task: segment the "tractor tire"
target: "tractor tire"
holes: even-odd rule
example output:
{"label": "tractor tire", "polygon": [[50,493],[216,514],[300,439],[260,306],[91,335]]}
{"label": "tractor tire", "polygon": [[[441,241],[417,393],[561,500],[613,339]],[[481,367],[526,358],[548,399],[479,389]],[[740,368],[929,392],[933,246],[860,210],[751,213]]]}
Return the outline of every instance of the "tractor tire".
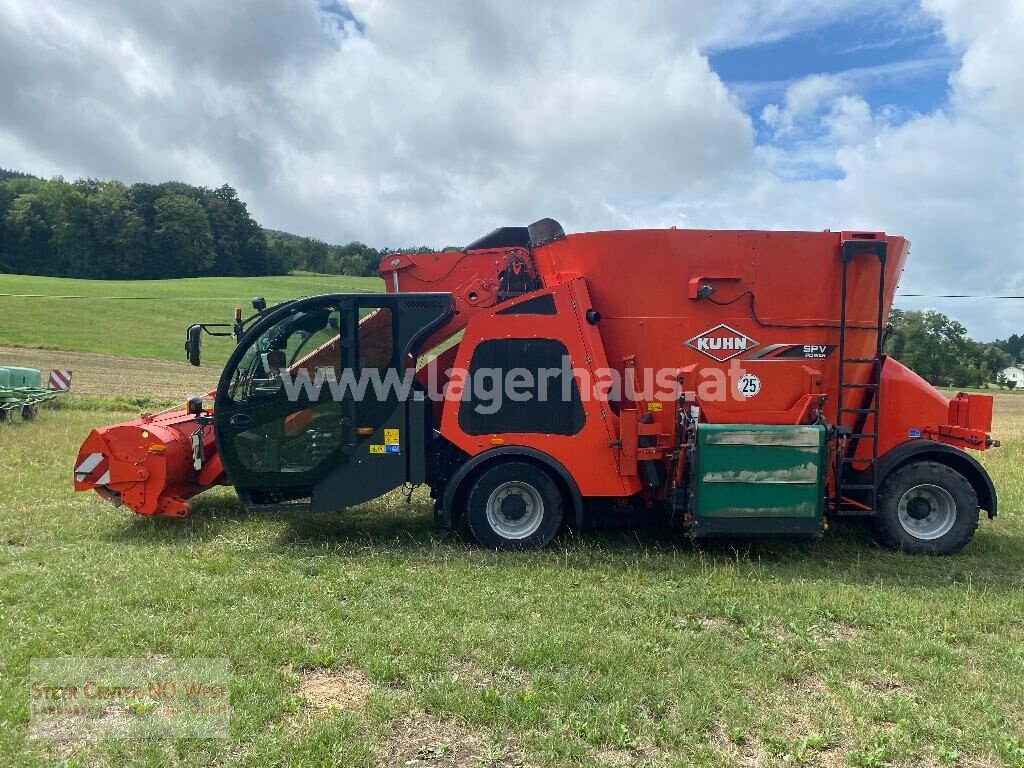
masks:
{"label": "tractor tire", "polygon": [[879,490],[878,509],[875,526],[878,539],[885,546],[911,554],[949,555],[958,553],[970,542],[979,524],[979,510],[976,492],[964,476],[946,465],[930,461],[916,461],[901,466],[886,477]]}
{"label": "tractor tire", "polygon": [[495,550],[518,551],[541,548],[550,542],[562,524],[564,501],[558,485],[548,472],[534,464],[522,461],[504,461],[485,467],[475,479],[466,497],[465,523],[473,537],[482,547]]}

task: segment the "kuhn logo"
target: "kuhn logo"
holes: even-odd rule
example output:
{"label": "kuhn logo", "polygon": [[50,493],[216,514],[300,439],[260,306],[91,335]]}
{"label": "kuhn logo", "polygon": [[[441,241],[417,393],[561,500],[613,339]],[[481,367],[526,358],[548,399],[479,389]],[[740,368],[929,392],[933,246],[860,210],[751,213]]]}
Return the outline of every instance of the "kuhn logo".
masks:
{"label": "kuhn logo", "polygon": [[724,324],[722,324],[687,340],[684,344],[720,362],[724,362],[758,346],[757,341]]}

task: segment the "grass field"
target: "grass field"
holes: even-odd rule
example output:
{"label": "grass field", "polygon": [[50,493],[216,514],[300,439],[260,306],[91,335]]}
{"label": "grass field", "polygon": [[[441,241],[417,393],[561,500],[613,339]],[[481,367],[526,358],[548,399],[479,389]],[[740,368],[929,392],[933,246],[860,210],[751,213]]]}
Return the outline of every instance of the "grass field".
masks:
{"label": "grass field", "polygon": [[[219,372],[215,341],[206,346],[208,365],[196,370],[181,361],[182,328],[194,319],[218,320],[256,293],[275,300],[305,293],[376,288],[376,281],[306,277],[98,284],[0,275],[0,292],[93,296],[89,299],[0,299],[0,363],[75,368],[75,393],[33,422],[0,426],[0,766],[612,766],[1024,766],[1024,519],[1024,396],[997,395],[995,434],[1004,446],[983,456],[1002,497],[999,521],[983,521],[975,541],[959,557],[910,558],[877,548],[862,527],[842,524],[817,541],[742,540],[695,544],[671,531],[648,528],[562,536],[546,551],[512,556],[485,552],[434,526],[428,499],[395,494],[339,515],[248,515],[226,488],[200,497],[190,520],[148,520],[71,489],[71,463],[90,428],[138,416],[138,410],[209,389]],[[217,741],[45,740],[30,738],[28,674],[33,657],[228,657],[233,664],[230,739]],[[161,303],[94,298],[146,294]]]}
{"label": "grass field", "polygon": [[[247,516],[226,489],[200,499],[195,517],[182,521],[146,520],[70,489],[70,461],[89,428],[134,415],[72,408],[44,412],[41,421],[0,428],[0,765],[452,766],[669,765],[1024,766],[1024,662],[1023,521],[1024,397],[1000,396],[997,432],[1006,442],[986,459],[1002,495],[1003,518],[983,526],[963,555],[946,559],[910,558],[878,549],[858,526],[833,529],[821,542],[738,541],[698,546],[668,531],[610,532],[563,538],[544,552],[510,556],[484,552],[434,527],[426,500],[394,495],[341,515]],[[231,739],[224,741],[150,741],[50,742],[27,737],[27,672],[31,658],[61,656],[229,657],[233,664]]]}
{"label": "grass field", "polygon": [[[40,349],[70,350],[179,361],[184,359],[183,345],[185,328],[193,322],[232,322],[234,306],[242,306],[247,316],[252,313],[251,301],[254,296],[264,296],[270,304],[291,298],[337,292],[369,292],[383,289],[380,279],[303,274],[280,277],[239,278],[209,278],[151,281],[97,281],[0,274],[0,345]],[[214,365],[225,362],[233,341],[205,338],[204,343],[204,362]]]}

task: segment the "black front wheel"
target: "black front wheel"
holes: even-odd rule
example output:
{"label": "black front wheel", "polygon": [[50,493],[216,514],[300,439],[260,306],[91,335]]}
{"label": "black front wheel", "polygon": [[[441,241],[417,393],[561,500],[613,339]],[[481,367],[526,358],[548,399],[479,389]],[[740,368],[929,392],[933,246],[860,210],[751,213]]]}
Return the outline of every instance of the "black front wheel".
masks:
{"label": "black front wheel", "polygon": [[899,467],[886,478],[879,489],[876,528],[879,540],[886,546],[914,554],[948,555],[960,552],[973,537],[980,521],[977,495],[967,479],[951,467],[933,461],[915,461]]}
{"label": "black front wheel", "polygon": [[504,461],[485,467],[475,479],[466,497],[465,522],[476,541],[486,548],[500,550],[524,550],[540,548],[549,543],[559,530],[563,515],[563,499],[560,489],[548,472],[532,463],[521,461]]}

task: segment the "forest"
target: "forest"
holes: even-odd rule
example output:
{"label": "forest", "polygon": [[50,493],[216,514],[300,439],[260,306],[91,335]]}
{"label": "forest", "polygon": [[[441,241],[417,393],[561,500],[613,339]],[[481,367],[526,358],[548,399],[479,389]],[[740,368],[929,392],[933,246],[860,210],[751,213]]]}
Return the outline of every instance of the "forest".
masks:
{"label": "forest", "polygon": [[[358,242],[335,246],[317,239],[264,229],[255,221],[233,187],[226,184],[214,190],[173,181],[155,184],[85,179],[69,182],[60,177],[44,180],[21,172],[0,170],[0,272],[93,279],[154,279],[211,276],[252,276],[286,274],[295,270],[361,276],[375,275],[381,257],[388,249],[379,250]],[[423,246],[394,250],[423,252],[433,250]]]}

